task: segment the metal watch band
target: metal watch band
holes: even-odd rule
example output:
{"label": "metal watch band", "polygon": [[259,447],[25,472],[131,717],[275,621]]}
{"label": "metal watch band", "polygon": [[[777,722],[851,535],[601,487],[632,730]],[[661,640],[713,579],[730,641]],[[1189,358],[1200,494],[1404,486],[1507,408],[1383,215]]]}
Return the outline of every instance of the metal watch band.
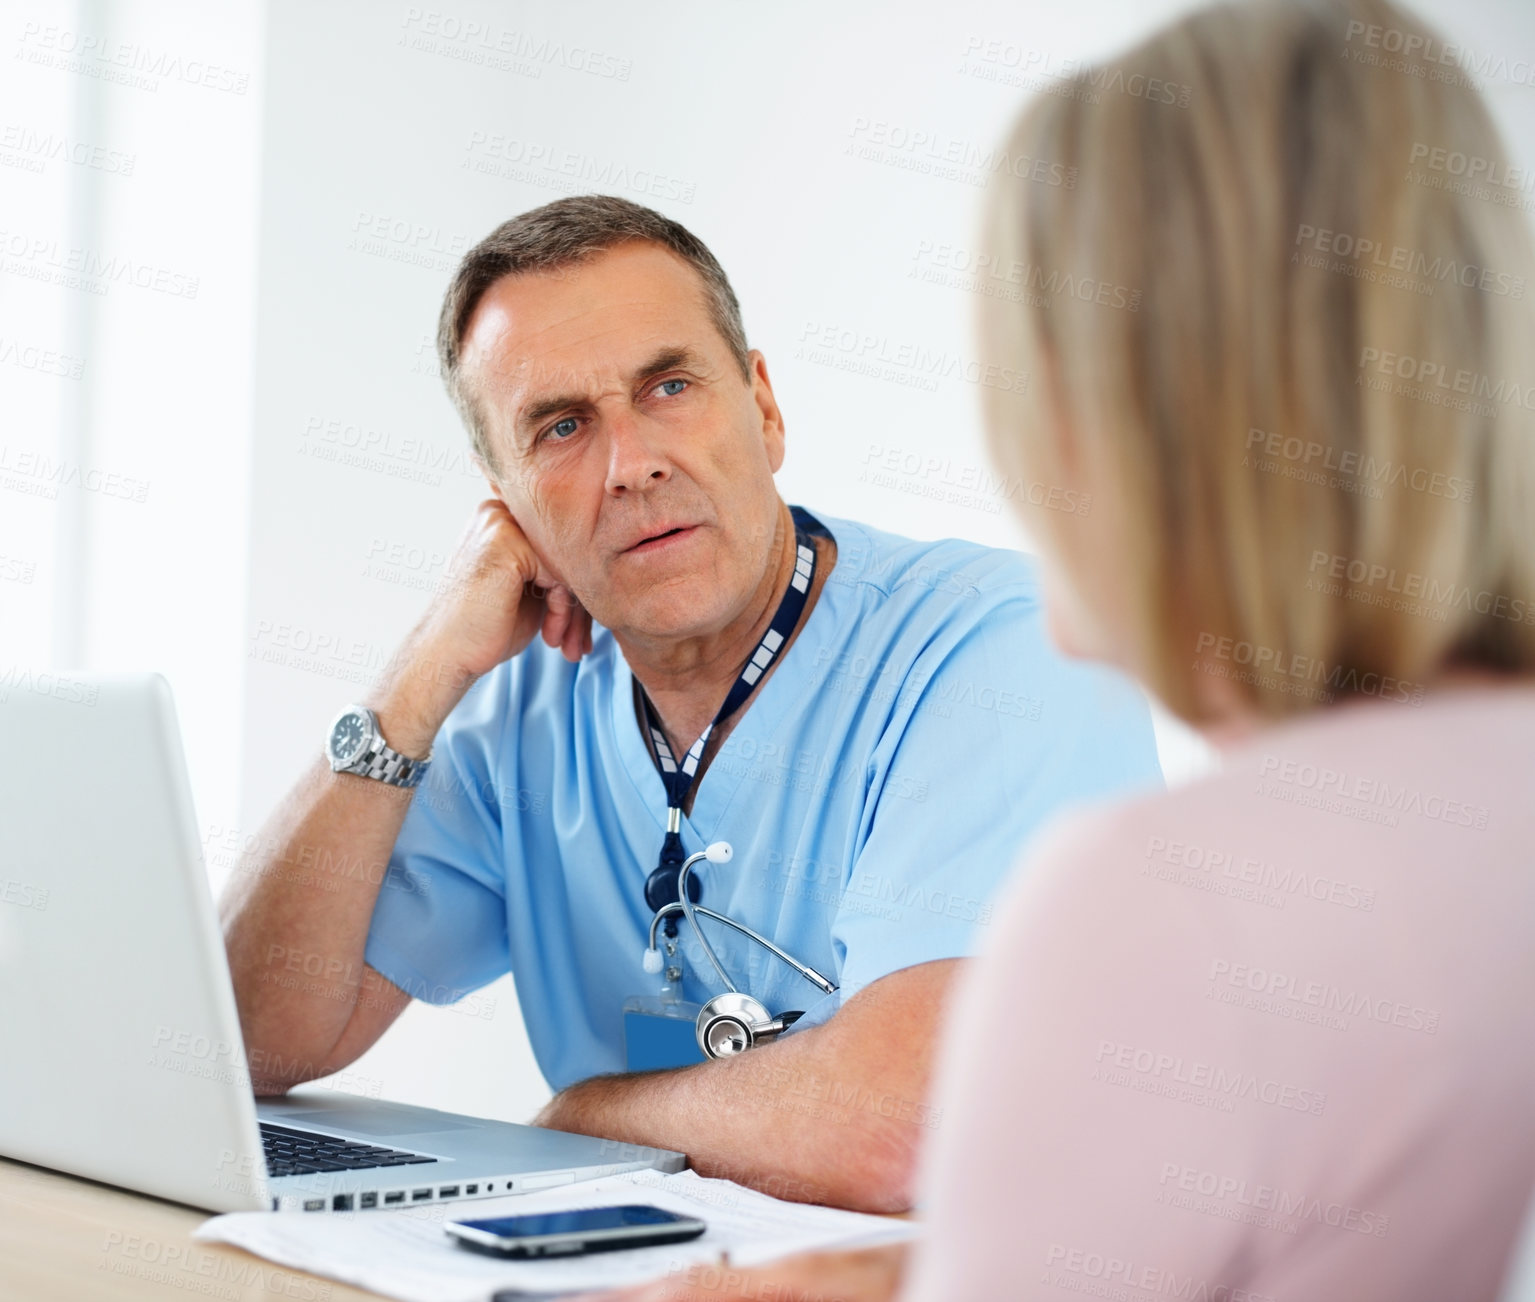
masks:
{"label": "metal watch band", "polygon": [[389,747],[380,740],[375,748],[370,746],[344,771],[375,779],[404,788],[413,788],[421,781],[431,757],[419,760],[402,754]]}

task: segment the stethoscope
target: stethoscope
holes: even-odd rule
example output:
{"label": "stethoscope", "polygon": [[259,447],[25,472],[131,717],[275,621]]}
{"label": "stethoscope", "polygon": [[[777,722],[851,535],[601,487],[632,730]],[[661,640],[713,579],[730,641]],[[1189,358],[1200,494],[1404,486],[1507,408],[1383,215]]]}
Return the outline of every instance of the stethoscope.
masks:
{"label": "stethoscope", "polygon": [[833,994],[839,988],[817,970],[800,961],[754,929],[726,915],[695,903],[690,875],[694,865],[704,860],[717,864],[727,863],[734,857],[731,845],[721,840],[686,858],[677,879],[678,897],[655,911],[649,929],[649,943],[642,960],[646,973],[661,973],[662,955],[656,944],[659,926],[678,912],[684,914],[699,944],[726,990],[705,1002],[696,1019],[696,1037],[700,1050],[711,1059],[733,1056],[778,1036],[803,1015],[803,1010],[787,1011],[774,1017],[760,1001],[735,987],[697,921],[698,913],[730,927],[768,950],[824,993]]}
{"label": "stethoscope", "polygon": [[654,912],[642,964],[647,973],[662,972],[662,956],[656,945],[657,930],[664,925],[670,951],[675,953],[676,915],[682,913],[726,990],[707,1001],[698,1014],[696,1031],[699,1047],[710,1059],[731,1056],[778,1036],[804,1013],[798,1010],[772,1016],[761,1002],[735,987],[698,924],[699,912],[754,940],[829,995],[838,987],[751,928],[720,913],[697,905],[699,882],[690,875],[694,865],[703,860],[718,864],[729,862],[733,852],[728,842],[715,842],[699,853],[684,857],[680,834],[683,804],[697,776],[698,766],[713,729],[743,704],[797,626],[813,584],[817,561],[812,535],[828,533],[815,517],[798,506],[792,508],[796,539],[795,568],[781,603],[752,657],[746,663],[716,715],[680,761],[676,760],[650,701],[636,679],[633,687],[654,747],[654,756],[668,802],[666,833],[658,865],[645,881],[645,900]]}

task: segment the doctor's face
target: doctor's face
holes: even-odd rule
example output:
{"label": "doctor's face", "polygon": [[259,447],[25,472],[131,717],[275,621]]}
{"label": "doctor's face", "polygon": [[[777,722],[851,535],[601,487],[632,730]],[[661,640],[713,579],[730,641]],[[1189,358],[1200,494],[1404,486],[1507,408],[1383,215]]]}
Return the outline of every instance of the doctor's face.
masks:
{"label": "doctor's face", "polygon": [[595,620],[619,634],[683,638],[717,633],[739,614],[771,565],[779,500],[772,476],[783,460],[784,431],[760,353],[750,353],[751,379],[744,379],[707,311],[702,283],[691,265],[658,244],[634,240],[557,271],[506,276],[486,290],[464,332],[463,371],[484,417],[501,474],[493,485],[547,568],[575,594]]}

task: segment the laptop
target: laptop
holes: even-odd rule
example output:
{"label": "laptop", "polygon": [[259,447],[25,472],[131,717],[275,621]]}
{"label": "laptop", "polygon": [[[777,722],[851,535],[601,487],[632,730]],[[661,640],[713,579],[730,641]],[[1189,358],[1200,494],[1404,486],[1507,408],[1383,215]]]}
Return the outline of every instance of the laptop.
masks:
{"label": "laptop", "polygon": [[484,1119],[314,1087],[259,1101],[252,1092],[225,952],[212,901],[170,686],[161,674],[81,674],[14,668],[0,680],[0,1155],[215,1211],[353,1212],[500,1196],[639,1169],[682,1170],[687,1160],[680,1153]]}

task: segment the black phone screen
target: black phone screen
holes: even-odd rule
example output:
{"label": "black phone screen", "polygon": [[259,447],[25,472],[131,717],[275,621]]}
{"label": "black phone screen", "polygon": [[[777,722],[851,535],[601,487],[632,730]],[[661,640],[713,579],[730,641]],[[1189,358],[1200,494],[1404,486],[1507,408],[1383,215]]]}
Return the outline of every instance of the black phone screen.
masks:
{"label": "black phone screen", "polygon": [[459,1223],[505,1238],[536,1237],[579,1234],[593,1231],[645,1226],[665,1226],[686,1219],[678,1215],[655,1207],[640,1205],[618,1206],[510,1216],[464,1221]]}

